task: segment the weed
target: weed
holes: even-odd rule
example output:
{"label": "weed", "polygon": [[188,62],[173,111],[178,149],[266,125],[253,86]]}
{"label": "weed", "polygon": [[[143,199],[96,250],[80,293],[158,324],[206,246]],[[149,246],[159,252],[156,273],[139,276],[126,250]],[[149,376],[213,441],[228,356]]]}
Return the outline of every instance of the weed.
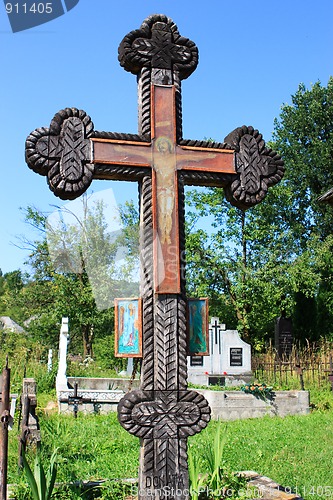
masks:
{"label": "weed", "polygon": [[199,495],[203,488],[205,484],[209,474],[203,474],[200,472],[202,467],[202,461],[198,455],[191,446],[188,449],[188,464],[189,478],[191,489],[191,500],[199,500]]}
{"label": "weed", "polygon": [[[191,488],[192,500],[208,500],[228,498],[238,498],[238,492],[246,487],[246,479],[232,472],[227,468],[223,459],[224,451],[227,438],[227,426],[218,421],[213,441],[207,440],[204,445],[200,450],[202,453],[202,459],[193,450],[194,447],[189,447],[189,475]],[[208,469],[204,473],[200,473],[200,469],[204,470],[204,461]]]}
{"label": "weed", "polygon": [[50,500],[54,488],[57,472],[57,460],[56,462],[57,451],[55,450],[51,456],[49,466],[46,472],[43,465],[41,455],[41,447],[37,446],[34,468],[34,473],[32,470],[26,458],[24,450],[23,448],[22,451],[23,466],[28,483],[30,487],[33,500]]}

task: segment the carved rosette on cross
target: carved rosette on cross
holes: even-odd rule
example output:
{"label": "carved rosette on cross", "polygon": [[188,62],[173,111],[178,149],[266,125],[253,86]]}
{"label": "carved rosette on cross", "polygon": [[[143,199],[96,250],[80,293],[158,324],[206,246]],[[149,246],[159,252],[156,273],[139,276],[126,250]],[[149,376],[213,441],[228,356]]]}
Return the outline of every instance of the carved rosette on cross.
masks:
{"label": "carved rosette on cross", "polygon": [[143,351],[140,389],[127,394],[118,405],[118,415],[121,425],[131,433],[141,438],[139,498],[164,498],[167,487],[169,499],[188,500],[187,437],[201,431],[209,422],[210,410],[206,399],[194,391],[187,390],[187,338],[186,323],[184,205],[184,184],[223,187],[227,198],[232,204],[244,210],[262,201],[269,188],[281,180],[284,170],[283,162],[278,154],[268,149],[260,133],[253,128],[244,126],[236,129],[226,137],[223,143],[182,139],[181,80],[185,79],[196,69],[198,62],[198,49],[192,41],[181,36],[175,23],[165,15],[153,15],[145,20],[140,28],[125,36],[119,47],[119,60],[124,69],[138,76],[139,100],[139,134],[131,134],[94,131],[91,119],[84,111],[68,108],[56,114],[49,128],[36,129],[26,140],[26,162],[36,172],[47,177],[49,185],[55,195],[63,199],[74,199],[86,191],[93,179],[135,180],[139,182],[141,201],[141,234],[140,238]]}

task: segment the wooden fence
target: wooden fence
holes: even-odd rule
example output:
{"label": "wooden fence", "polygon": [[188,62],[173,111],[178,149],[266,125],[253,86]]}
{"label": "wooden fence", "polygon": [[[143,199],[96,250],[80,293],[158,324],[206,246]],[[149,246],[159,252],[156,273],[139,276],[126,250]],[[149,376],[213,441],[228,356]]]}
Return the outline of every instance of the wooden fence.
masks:
{"label": "wooden fence", "polygon": [[294,347],[290,356],[279,358],[276,351],[270,347],[265,354],[259,354],[252,357],[252,368],[254,375],[259,381],[282,388],[299,389],[308,389],[311,387],[328,387],[333,381],[333,344],[329,342],[325,342],[322,346],[308,346],[302,349],[298,349]]}

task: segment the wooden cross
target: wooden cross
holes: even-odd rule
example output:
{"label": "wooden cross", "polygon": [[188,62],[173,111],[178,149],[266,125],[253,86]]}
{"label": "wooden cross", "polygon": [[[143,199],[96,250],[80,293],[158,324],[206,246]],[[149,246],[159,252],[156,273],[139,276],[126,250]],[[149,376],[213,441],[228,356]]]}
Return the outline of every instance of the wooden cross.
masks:
{"label": "wooden cross", "polygon": [[214,318],[214,322],[213,324],[211,320],[210,327],[211,331],[212,329],[212,333],[215,338],[215,341],[212,342],[212,346],[215,342],[215,344],[218,344],[218,335],[221,329],[219,324],[216,318]]}
{"label": "wooden cross", "polygon": [[138,76],[139,100],[139,135],[95,131],[90,117],[82,110],[67,108],[56,114],[49,128],[39,128],[30,134],[26,142],[26,159],[30,168],[47,177],[51,190],[62,199],[74,199],[87,190],[93,178],[138,181],[141,195],[141,285],[143,332],[143,354],[140,389],[127,393],[118,405],[118,419],[124,428],[141,439],[141,452],[139,482],[139,500],[170,498],[188,500],[187,437],[201,431],[210,420],[210,409],[204,397],[194,391],[187,390],[187,345],[186,322],[184,210],[184,184],[223,187],[229,201],[243,210],[263,200],[269,186],[276,184],[282,177],[284,169],[282,160],[276,153],[266,148],[260,133],[252,127],[239,127],[226,137],[224,143],[214,143],[182,139],[181,112],[181,80],[187,78],[196,68],[198,61],[198,50],[192,41],[181,36],[172,20],[162,15],[155,15],[146,19],[138,30],[130,32],[122,41],[119,48],[119,61],[124,68]]}

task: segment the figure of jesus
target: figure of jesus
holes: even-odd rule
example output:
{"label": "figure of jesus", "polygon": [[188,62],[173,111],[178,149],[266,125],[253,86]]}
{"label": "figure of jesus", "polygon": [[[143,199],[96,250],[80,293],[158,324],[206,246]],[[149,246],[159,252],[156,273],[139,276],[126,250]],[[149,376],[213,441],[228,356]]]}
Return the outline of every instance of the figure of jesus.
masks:
{"label": "figure of jesus", "polygon": [[170,139],[166,137],[159,137],[156,142],[157,151],[154,157],[154,165],[156,174],[157,186],[157,199],[159,228],[159,233],[161,244],[171,244],[172,218],[174,207],[175,197],[174,176],[175,174],[173,166],[173,155],[170,154],[173,152],[173,145]]}

